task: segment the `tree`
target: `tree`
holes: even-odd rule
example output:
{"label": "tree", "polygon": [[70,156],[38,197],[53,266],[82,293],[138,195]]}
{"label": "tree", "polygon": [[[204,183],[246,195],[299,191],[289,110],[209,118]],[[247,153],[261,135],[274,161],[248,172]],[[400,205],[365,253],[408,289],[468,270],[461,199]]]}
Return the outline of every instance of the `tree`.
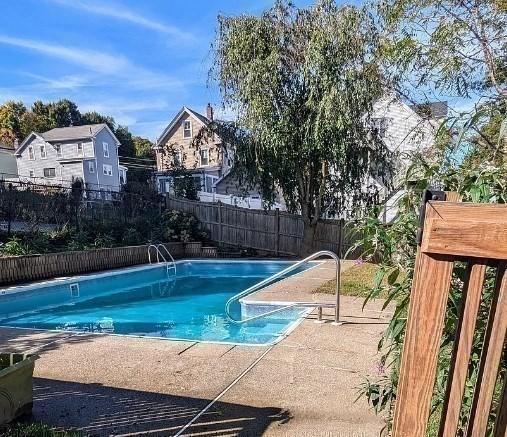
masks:
{"label": "tree", "polygon": [[8,101],[0,106],[0,141],[1,141],[8,145],[13,146],[15,139],[21,138],[21,125],[20,120],[23,114],[26,113],[26,106],[21,102]]}
{"label": "tree", "polygon": [[145,138],[138,136],[133,136],[133,142],[134,146],[135,156],[141,158],[153,158],[154,156],[153,147],[153,143],[149,140]]}
{"label": "tree", "polygon": [[75,103],[67,99],[62,99],[56,102],[48,104],[49,110],[49,116],[52,127],[63,127],[82,125],[81,115],[77,106]]}
{"label": "tree", "polygon": [[129,131],[128,127],[124,126],[118,125],[114,132],[121,144],[118,150],[119,156],[127,157],[131,157],[135,156],[135,150],[134,143],[132,135]]}
{"label": "tree", "polygon": [[331,0],[324,0],[307,9],[298,9],[288,2],[280,1],[260,16],[219,17],[217,40],[214,47],[215,63],[211,73],[219,84],[224,103],[238,114],[236,123],[213,123],[210,127],[235,148],[235,171],[242,183],[258,185],[265,200],[272,202],[279,187],[290,209],[302,213],[305,229],[303,251],[310,250],[317,222],[328,207],[340,212],[353,201],[357,204],[367,203],[373,194],[364,189],[371,177],[382,176],[389,166],[388,154],[382,141],[369,130],[372,105],[384,93],[385,83],[379,67],[379,40],[373,19],[365,10],[352,7],[339,7]]}
{"label": "tree", "polygon": [[472,143],[493,150],[505,155],[507,148],[497,150],[500,144],[491,129],[483,131],[483,127],[494,115],[498,122],[499,114],[504,110],[507,98],[507,12],[507,6],[504,0],[428,0],[422,3],[416,0],[387,0],[378,3],[378,13],[382,18],[384,38],[383,49],[385,57],[389,62],[390,72],[406,96],[424,90],[428,93],[457,97],[472,98],[478,103],[469,111],[461,111],[448,124],[454,131],[460,131],[458,145]]}
{"label": "tree", "polygon": [[113,117],[109,116],[102,115],[95,111],[91,111],[82,115],[82,124],[99,124],[103,123],[107,124],[110,129],[114,132],[116,127],[115,121]]}
{"label": "tree", "polygon": [[172,169],[169,173],[173,179],[173,188],[175,196],[185,198],[191,200],[199,200],[198,192],[198,188],[196,184],[196,180],[188,170],[182,166],[179,166]]}

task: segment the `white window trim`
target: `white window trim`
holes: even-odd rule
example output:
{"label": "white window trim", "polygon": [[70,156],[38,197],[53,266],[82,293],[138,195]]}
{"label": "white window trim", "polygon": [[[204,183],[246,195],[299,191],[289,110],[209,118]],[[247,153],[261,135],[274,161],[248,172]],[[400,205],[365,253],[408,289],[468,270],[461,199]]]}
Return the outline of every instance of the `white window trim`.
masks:
{"label": "white window trim", "polygon": [[88,161],[88,170],[90,174],[96,173],[95,172],[95,166],[93,161]]}
{"label": "white window trim", "polygon": [[[201,167],[205,167],[210,165],[210,155],[209,148],[199,149],[199,159],[200,165]],[[204,165],[202,163],[202,152],[207,152],[207,159],[208,163]]]}
{"label": "white window trim", "polygon": [[[41,159],[47,159],[47,153],[46,144],[41,144],[39,148],[40,154]],[[44,151],[44,156],[43,154]]]}
{"label": "white window trim", "polygon": [[56,154],[57,158],[61,158],[62,156],[62,148],[60,144],[56,144],[55,147]]}
{"label": "white window trim", "polygon": [[[193,128],[192,123],[190,119],[186,119],[188,120],[184,120],[182,124],[183,124],[183,137],[184,139],[188,139],[192,138],[193,130]],[[190,135],[188,136],[185,135],[185,131],[186,131],[185,127],[185,123],[187,123],[188,122],[190,126],[189,132],[190,130]]]}
{"label": "white window trim", "polygon": [[[76,147],[77,156],[84,156],[84,147],[83,143],[78,143],[77,142]],[[81,144],[81,149],[80,147]]]}
{"label": "white window trim", "polygon": [[33,146],[29,146],[28,149],[28,156],[29,160],[33,160],[32,161],[36,159],[35,156],[35,152]]}
{"label": "white window trim", "polygon": [[103,155],[105,158],[109,158],[110,157],[109,148],[109,144],[107,142],[103,142],[102,145],[103,151]]}
{"label": "white window trim", "polygon": [[114,175],[113,174],[113,170],[112,165],[108,164],[103,164],[103,175],[110,176]]}

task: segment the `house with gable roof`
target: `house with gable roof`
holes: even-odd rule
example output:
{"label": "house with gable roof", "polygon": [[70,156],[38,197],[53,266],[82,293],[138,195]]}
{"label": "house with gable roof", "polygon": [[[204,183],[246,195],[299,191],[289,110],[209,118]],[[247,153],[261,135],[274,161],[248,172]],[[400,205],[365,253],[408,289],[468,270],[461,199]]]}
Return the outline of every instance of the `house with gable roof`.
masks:
{"label": "house with gable roof", "polygon": [[158,138],[154,148],[156,156],[157,170],[155,175],[158,191],[163,194],[171,192],[172,182],[171,170],[182,167],[189,171],[195,181],[198,191],[206,193],[213,193],[217,182],[231,170],[233,163],[233,152],[216,134],[210,136],[198,147],[193,146],[193,141],[201,129],[213,121],[213,107],[208,103],[205,115],[185,106],[176,114]]}
{"label": "house with gable roof", "polygon": [[20,179],[48,185],[70,186],[74,180],[81,179],[87,189],[105,192],[119,192],[121,185],[126,183],[126,168],[119,165],[118,148],[120,143],[106,123],[55,128],[43,133],[32,132],[24,139],[15,152],[19,175]]}

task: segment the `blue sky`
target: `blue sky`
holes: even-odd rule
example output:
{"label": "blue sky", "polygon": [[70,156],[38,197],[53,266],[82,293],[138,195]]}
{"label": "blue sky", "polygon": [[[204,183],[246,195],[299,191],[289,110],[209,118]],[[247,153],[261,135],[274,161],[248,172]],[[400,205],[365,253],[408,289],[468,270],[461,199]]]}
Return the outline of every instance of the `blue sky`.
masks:
{"label": "blue sky", "polygon": [[[20,0],[3,7],[0,34],[0,103],[6,100],[20,100],[29,105],[35,100],[52,101],[65,98],[75,101],[83,112],[94,110],[114,117],[118,123],[128,126],[133,134],[155,139],[178,110],[185,105],[202,112],[209,101],[214,105],[218,116],[227,118],[228,114],[220,113],[220,97],[215,87],[209,87],[207,78],[211,61],[210,46],[214,37],[218,13],[236,15],[242,13],[258,14],[273,4],[273,0],[197,0],[193,1],[169,0]],[[311,4],[312,0],[295,0],[297,7]],[[449,102],[462,107],[463,101]]]}
{"label": "blue sky", "polygon": [[[183,104],[203,112],[208,101],[218,106],[220,102],[216,87],[208,87],[207,78],[210,62],[210,46],[215,34],[216,18],[218,14],[258,13],[271,5],[273,1],[245,0],[206,1],[154,0],[146,1],[120,0],[21,0],[3,7],[0,34],[0,102],[7,100],[20,100],[29,106],[35,99],[50,101],[65,98],[75,101],[83,112],[94,110],[114,117],[118,123],[129,126],[132,133],[155,139]],[[310,2],[301,0],[295,3],[300,6]]]}

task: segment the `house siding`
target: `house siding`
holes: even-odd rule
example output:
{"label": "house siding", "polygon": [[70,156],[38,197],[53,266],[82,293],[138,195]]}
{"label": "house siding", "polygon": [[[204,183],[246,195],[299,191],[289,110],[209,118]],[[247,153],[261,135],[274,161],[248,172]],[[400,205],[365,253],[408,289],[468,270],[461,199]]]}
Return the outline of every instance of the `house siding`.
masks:
{"label": "house siding", "polygon": [[[110,133],[107,129],[104,129],[98,133],[94,140],[94,144],[96,159],[96,170],[99,183],[102,187],[110,189],[113,191],[119,191],[119,173],[118,166],[119,164],[118,149],[115,138]],[[103,164],[107,164],[112,166],[112,176],[103,175]],[[107,142],[109,146],[109,157],[104,157],[103,148],[103,142]],[[97,176],[95,176],[95,183],[96,183]]]}
{"label": "house siding", "polygon": [[[56,169],[60,167],[59,163],[56,160],[56,152],[52,146],[39,137],[34,137],[22,151],[20,156],[17,156],[18,173],[20,177],[25,178],[30,177],[30,171],[33,171],[33,176],[36,178],[43,178],[44,174],[43,172],[44,168],[54,168]],[[46,159],[42,159],[40,153],[40,147],[45,145],[47,157]],[[30,147],[33,147],[35,160],[29,160],[29,151]],[[56,179],[60,182],[61,178],[57,169],[56,172]]]}
{"label": "house siding", "polygon": [[70,186],[73,180],[80,178],[84,181],[85,180],[83,172],[83,165],[81,160],[76,162],[71,162],[61,163],[60,168],[61,178],[59,178],[57,173],[57,178],[56,183],[58,179],[62,179],[61,180],[63,186]]}
{"label": "house siding", "polygon": [[[156,154],[158,171],[166,171],[171,169],[173,165],[173,157],[169,151],[172,150],[182,152],[183,166],[188,169],[201,169],[206,170],[207,167],[222,166],[222,156],[221,143],[212,139],[201,146],[200,149],[209,149],[209,162],[207,166],[200,166],[200,159],[199,150],[191,144],[193,140],[203,126],[203,123],[188,113],[184,112],[175,124],[171,131],[168,133],[167,138],[164,143],[159,145],[166,151],[164,153],[158,150]],[[184,129],[183,125],[185,120],[190,120],[191,124],[191,138],[184,138]]]}
{"label": "house siding", "polygon": [[386,96],[375,103],[373,113],[373,118],[387,118],[387,127],[384,142],[390,151],[398,153],[404,159],[403,155],[409,155],[414,152],[428,149],[433,146],[436,130],[429,121],[424,119],[414,112],[411,108],[396,97],[390,96]]}

